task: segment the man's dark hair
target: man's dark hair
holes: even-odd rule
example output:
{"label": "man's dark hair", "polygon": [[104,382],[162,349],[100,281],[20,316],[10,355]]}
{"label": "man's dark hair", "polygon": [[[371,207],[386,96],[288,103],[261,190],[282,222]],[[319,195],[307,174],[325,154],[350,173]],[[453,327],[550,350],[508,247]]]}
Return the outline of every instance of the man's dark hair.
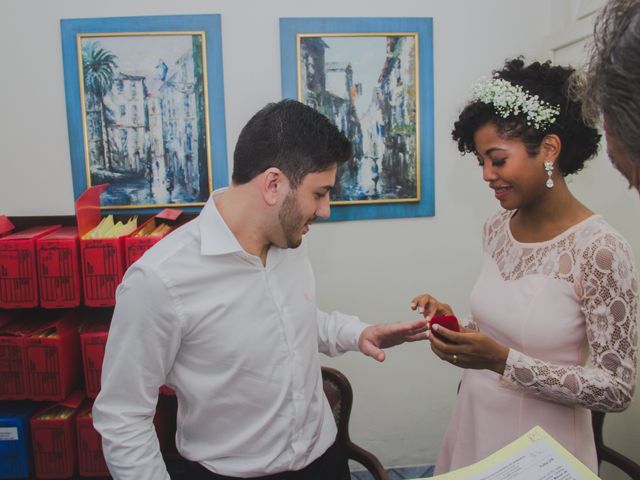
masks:
{"label": "man's dark hair", "polygon": [[298,186],[307,174],[324,171],[349,160],[352,154],[351,144],[344,134],[322,114],[312,108],[294,100],[284,100],[268,104],[253,116],[241,131],[234,152],[234,164],[232,180],[235,184],[245,184],[269,168],[274,167],[279,168],[287,177],[294,189]]}

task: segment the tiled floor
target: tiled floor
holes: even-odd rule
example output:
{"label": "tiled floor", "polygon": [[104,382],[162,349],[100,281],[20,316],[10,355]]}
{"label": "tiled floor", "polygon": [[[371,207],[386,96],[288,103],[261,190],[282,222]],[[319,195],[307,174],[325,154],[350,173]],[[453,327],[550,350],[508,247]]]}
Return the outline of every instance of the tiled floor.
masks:
{"label": "tiled floor", "polygon": [[[433,475],[434,466],[419,466],[417,467],[410,467],[389,469],[388,472],[390,480],[412,479],[430,477]],[[373,478],[369,472],[363,471],[358,471],[356,472],[352,472],[352,480],[373,480]]]}

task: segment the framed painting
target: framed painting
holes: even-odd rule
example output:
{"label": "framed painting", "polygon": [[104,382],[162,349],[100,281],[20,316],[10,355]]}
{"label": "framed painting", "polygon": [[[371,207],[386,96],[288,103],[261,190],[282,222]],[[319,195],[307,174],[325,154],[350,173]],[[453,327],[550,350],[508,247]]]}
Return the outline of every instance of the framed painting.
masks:
{"label": "framed painting", "polygon": [[61,28],[68,127],[75,199],[90,186],[109,183],[101,198],[102,209],[118,211],[124,209],[149,212],[171,206],[195,211],[207,202],[211,190],[228,185],[220,17],[214,14],[77,19],[61,19]]}
{"label": "framed painting", "polygon": [[331,203],[332,209],[330,220],[350,220],[429,216],[434,215],[433,58],[432,18],[281,18],[280,23],[282,97],[296,99],[320,111],[339,127],[352,143],[354,156],[348,163],[339,166]]}

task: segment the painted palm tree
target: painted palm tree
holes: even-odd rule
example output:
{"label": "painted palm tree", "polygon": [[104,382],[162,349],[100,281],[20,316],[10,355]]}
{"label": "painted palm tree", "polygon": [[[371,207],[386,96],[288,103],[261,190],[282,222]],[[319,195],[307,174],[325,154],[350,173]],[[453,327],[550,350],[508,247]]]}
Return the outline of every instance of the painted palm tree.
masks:
{"label": "painted palm tree", "polygon": [[88,42],[82,46],[82,58],[84,86],[86,94],[92,96],[96,104],[99,108],[100,122],[100,127],[93,130],[98,134],[101,147],[100,149],[103,156],[102,166],[108,170],[111,169],[109,141],[109,135],[107,125],[107,108],[104,102],[104,97],[111,89],[113,84],[115,69],[118,66],[116,61],[117,56],[113,53],[100,47],[99,42]]}

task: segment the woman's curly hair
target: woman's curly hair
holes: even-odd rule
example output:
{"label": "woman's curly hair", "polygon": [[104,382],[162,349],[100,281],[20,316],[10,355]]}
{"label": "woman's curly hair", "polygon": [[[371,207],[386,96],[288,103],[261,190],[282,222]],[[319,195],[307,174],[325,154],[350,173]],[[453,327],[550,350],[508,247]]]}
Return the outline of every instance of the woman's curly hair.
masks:
{"label": "woman's curly hair", "polygon": [[494,72],[501,78],[521,87],[531,95],[538,95],[540,99],[550,104],[559,106],[560,111],[554,122],[545,127],[537,129],[527,124],[527,118],[522,114],[510,115],[505,118],[500,115],[491,104],[475,101],[466,105],[454,125],[452,136],[457,143],[460,153],[476,153],[474,135],[477,130],[488,123],[495,125],[498,133],[506,138],[517,139],[523,142],[529,155],[537,155],[544,136],[555,133],[560,139],[562,145],[557,165],[564,176],[577,172],[582,169],[587,160],[596,155],[601,137],[597,130],[586,123],[582,115],[582,103],[569,94],[570,78],[575,71],[572,67],[552,66],[550,62],[535,62],[525,66],[523,59],[520,57],[506,61],[503,69]]}

